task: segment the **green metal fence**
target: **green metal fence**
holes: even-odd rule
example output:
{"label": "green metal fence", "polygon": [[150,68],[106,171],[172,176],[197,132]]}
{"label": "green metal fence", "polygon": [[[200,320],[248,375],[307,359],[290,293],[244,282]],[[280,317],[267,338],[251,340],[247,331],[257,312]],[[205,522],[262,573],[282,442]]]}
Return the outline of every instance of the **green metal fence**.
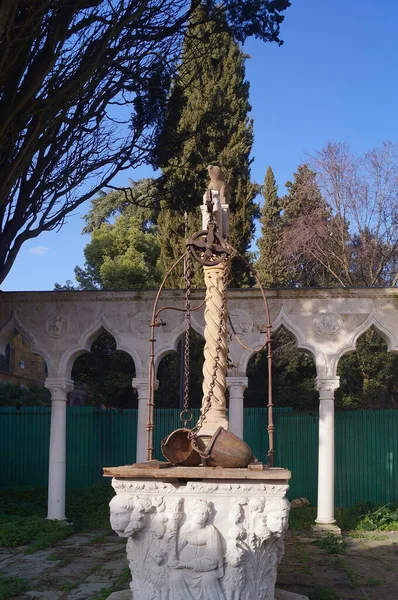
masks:
{"label": "green metal fence", "polygon": [[[398,410],[337,412],[335,417],[336,469],[336,506],[349,506],[360,501],[370,501],[381,504],[398,502]],[[99,410],[89,407],[67,408],[67,488],[81,488],[102,481],[102,467],[129,464],[135,461],[137,410],[111,411]],[[39,407],[0,407],[0,485],[47,485],[50,409]],[[275,465],[288,468],[293,472],[289,494],[290,498],[305,496],[314,504],[316,504],[318,443],[318,413],[306,414],[276,409],[275,414]],[[246,408],[245,413],[244,437],[260,460],[267,461],[268,442],[266,427],[266,408]],[[156,455],[160,459],[160,440],[174,429],[181,426],[178,409],[158,409],[156,413],[155,445]]]}

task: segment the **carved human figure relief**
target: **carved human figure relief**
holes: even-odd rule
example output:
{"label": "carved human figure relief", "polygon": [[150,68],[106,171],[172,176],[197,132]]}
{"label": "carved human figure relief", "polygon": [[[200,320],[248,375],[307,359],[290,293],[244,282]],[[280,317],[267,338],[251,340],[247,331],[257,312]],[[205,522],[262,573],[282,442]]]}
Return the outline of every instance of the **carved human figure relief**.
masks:
{"label": "carved human figure relief", "polygon": [[50,317],[45,321],[44,326],[45,331],[47,335],[53,338],[59,338],[63,336],[67,331],[68,327],[68,323],[66,319],[59,315],[55,315]]}
{"label": "carved human figure relief", "polygon": [[285,498],[281,498],[272,501],[270,504],[266,505],[265,509],[267,516],[267,527],[272,534],[270,542],[266,551],[268,589],[275,589],[277,574],[277,566],[283,557],[284,553],[284,546],[283,535],[288,527],[288,521],[290,506],[290,502]]}
{"label": "carved human figure relief", "polygon": [[170,600],[220,600],[225,600],[224,592],[220,583],[224,573],[224,560],[220,534],[214,525],[209,522],[212,516],[212,504],[199,498],[195,503],[187,520],[179,531],[175,556],[171,555],[169,561],[170,577],[169,581],[170,593]]}
{"label": "carved human figure relief", "polygon": [[265,502],[264,498],[259,497],[257,498],[252,498],[249,504],[249,511],[250,533],[249,543],[254,547],[257,543],[261,544],[264,540],[269,538],[271,534],[267,526],[266,519],[266,515],[264,512],[264,508]]}
{"label": "carved human figure relief", "polygon": [[110,522],[112,529],[116,532],[119,537],[129,537],[124,533],[130,521],[130,518],[133,507],[132,502],[127,499],[123,499],[120,495],[115,495],[111,500],[109,504],[110,510]]}
{"label": "carved human figure relief", "polygon": [[342,319],[340,315],[336,313],[326,310],[322,310],[314,317],[313,324],[313,328],[315,332],[319,335],[324,336],[330,336],[337,335],[340,331],[342,327]]}
{"label": "carved human figure relief", "polygon": [[155,506],[155,512],[150,515],[149,534],[147,537],[148,545],[146,549],[144,569],[144,575],[145,589],[149,599],[164,600],[168,600],[169,595],[168,590],[168,569],[167,565],[168,555],[168,541],[165,537],[167,526],[167,517],[165,504],[162,497],[151,501]]}
{"label": "carved human figure relief", "polygon": [[275,537],[280,538],[288,528],[288,523],[290,507],[290,502],[285,498],[280,498],[271,501],[266,507],[267,517],[267,523],[268,527],[271,532]]}
{"label": "carved human figure relief", "polygon": [[[134,597],[145,599],[142,591],[146,589],[147,577],[147,564],[146,557],[151,539],[147,534],[147,527],[149,520],[149,513],[153,510],[150,499],[137,496],[133,496],[132,500],[133,508],[130,517],[129,523],[124,531],[124,536],[128,538],[126,548],[130,569],[133,576],[130,586]],[[147,598],[150,600],[151,596]]]}
{"label": "carved human figure relief", "polygon": [[229,516],[231,523],[230,536],[227,542],[225,573],[223,580],[223,586],[226,600],[239,600],[243,597],[241,595],[245,587],[246,582],[245,565],[245,552],[241,542],[246,539],[247,533],[244,524],[245,515],[244,512],[244,505],[248,503],[244,498],[238,501],[232,500],[230,506]]}

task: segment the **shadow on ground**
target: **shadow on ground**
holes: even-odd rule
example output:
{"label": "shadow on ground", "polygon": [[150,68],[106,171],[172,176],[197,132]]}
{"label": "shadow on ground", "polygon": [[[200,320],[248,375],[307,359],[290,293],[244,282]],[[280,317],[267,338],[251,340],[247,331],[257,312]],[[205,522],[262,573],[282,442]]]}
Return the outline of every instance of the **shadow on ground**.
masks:
{"label": "shadow on ground", "polygon": [[278,587],[289,591],[306,595],[312,600],[398,600],[398,532],[355,533],[344,535],[344,547],[337,553],[328,553],[333,548],[321,547],[313,543],[317,541],[309,532],[301,533],[288,531],[285,543],[285,555],[278,569]]}

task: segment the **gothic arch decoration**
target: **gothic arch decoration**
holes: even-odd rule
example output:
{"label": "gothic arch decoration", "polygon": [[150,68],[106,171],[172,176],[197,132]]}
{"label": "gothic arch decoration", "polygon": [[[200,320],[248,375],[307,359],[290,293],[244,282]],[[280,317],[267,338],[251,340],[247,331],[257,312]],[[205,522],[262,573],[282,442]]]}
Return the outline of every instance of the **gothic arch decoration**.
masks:
{"label": "gothic arch decoration", "polygon": [[[185,333],[186,324],[183,318],[181,324],[172,331],[169,335],[166,342],[162,344],[157,348],[155,347],[155,356],[154,360],[155,364],[155,373],[157,373],[157,370],[161,361],[164,357],[172,352],[177,351],[178,345],[180,341],[183,337]],[[194,331],[200,334],[203,338],[203,331],[197,323],[193,323],[193,319],[191,319],[191,326]],[[156,329],[155,331],[155,338],[156,336]]]}
{"label": "gothic arch decoration", "polygon": [[191,325],[194,330],[203,337],[204,337],[204,315],[202,310],[200,311],[191,313]]}
{"label": "gothic arch decoration", "polygon": [[32,353],[38,354],[40,356],[45,360],[48,372],[50,372],[52,365],[51,357],[46,351],[39,346],[35,337],[21,322],[16,312],[12,311],[11,317],[9,319],[0,330],[0,353],[4,354],[7,344],[12,341],[16,334],[20,333],[29,341]]}
{"label": "gothic arch decoration", "polygon": [[[276,332],[282,325],[288,332],[292,334],[296,342],[298,348],[310,352],[315,361],[318,374],[327,372],[327,362],[325,356],[322,351],[311,344],[306,340],[302,331],[291,322],[283,307],[282,307],[278,315],[272,323],[272,332]],[[250,360],[255,353],[247,350],[243,350],[240,357],[238,365],[236,365],[236,372],[245,374]],[[253,348],[258,349],[262,346],[265,340],[264,334],[262,334],[253,346]]]}
{"label": "gothic arch decoration", "polygon": [[136,377],[140,377],[142,370],[142,362],[137,352],[132,347],[128,347],[120,341],[120,333],[111,326],[102,311],[93,324],[81,336],[77,344],[67,349],[59,361],[59,376],[63,377],[70,378],[73,365],[76,359],[83,354],[90,351],[93,343],[102,333],[106,332],[113,336],[116,342],[116,346],[117,350],[125,352],[133,359],[136,372]]}
{"label": "gothic arch decoration", "polygon": [[387,352],[394,352],[398,353],[398,341],[394,332],[387,324],[383,322],[378,314],[373,310],[364,321],[359,325],[356,328],[351,334],[348,343],[341,348],[333,357],[332,364],[332,373],[334,377],[336,375],[339,361],[341,357],[349,352],[355,351],[358,338],[373,326],[379,334],[387,343]]}

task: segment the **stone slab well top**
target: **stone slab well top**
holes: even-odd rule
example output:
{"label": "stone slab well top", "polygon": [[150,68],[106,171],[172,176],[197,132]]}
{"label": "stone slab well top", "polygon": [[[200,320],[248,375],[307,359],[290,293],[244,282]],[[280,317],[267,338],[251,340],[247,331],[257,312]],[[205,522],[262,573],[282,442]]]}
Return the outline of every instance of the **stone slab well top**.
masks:
{"label": "stone slab well top", "polygon": [[170,466],[166,463],[162,463],[150,465],[147,463],[103,468],[103,475],[107,477],[140,479],[144,478],[168,480],[179,479],[177,480],[185,479],[190,480],[194,479],[229,480],[245,480],[278,481],[288,481],[291,477],[291,473],[288,469],[263,467],[262,469],[238,468],[202,467],[204,466],[192,467]]}

